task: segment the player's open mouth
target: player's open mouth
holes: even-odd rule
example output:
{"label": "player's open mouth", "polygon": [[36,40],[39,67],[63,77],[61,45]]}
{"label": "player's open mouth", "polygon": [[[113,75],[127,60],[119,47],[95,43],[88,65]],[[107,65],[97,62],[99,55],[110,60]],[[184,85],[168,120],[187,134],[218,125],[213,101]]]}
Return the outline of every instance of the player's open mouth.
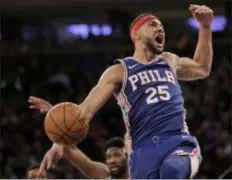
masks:
{"label": "player's open mouth", "polygon": [[158,35],[155,39],[155,40],[158,44],[162,44],[164,39],[164,36],[162,35]]}

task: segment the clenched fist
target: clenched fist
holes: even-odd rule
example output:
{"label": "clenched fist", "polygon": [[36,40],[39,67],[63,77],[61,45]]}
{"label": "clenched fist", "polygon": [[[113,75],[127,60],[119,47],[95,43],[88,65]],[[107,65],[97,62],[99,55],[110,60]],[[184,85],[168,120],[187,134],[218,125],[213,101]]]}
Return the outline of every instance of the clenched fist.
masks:
{"label": "clenched fist", "polygon": [[192,14],[195,19],[199,22],[201,26],[206,27],[210,27],[212,21],[214,16],[213,10],[208,7],[204,5],[190,5],[189,10]]}

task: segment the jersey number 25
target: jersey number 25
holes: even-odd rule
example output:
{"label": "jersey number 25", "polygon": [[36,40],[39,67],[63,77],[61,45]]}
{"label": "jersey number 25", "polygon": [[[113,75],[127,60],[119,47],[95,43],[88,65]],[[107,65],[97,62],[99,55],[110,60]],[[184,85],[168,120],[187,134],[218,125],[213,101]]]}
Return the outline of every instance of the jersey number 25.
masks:
{"label": "jersey number 25", "polygon": [[147,89],[146,89],[145,93],[148,94],[149,94],[146,100],[147,100],[147,104],[151,104],[156,103],[160,100],[159,99],[162,101],[166,101],[170,100],[171,97],[169,92],[168,91],[168,86],[158,86],[155,88],[156,87],[151,87]]}

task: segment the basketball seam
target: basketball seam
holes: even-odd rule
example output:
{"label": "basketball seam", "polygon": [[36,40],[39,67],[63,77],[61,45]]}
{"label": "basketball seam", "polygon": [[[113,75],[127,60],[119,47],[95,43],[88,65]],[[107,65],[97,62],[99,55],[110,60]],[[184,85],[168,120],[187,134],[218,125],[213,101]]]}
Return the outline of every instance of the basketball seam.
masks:
{"label": "basketball seam", "polygon": [[76,131],[69,130],[69,132],[76,133],[81,132],[87,128],[88,128],[87,124],[83,129]]}
{"label": "basketball seam", "polygon": [[86,127],[84,128],[79,131],[70,131],[69,129],[69,132],[74,133],[80,133],[84,131],[82,130],[86,130],[84,129],[88,128],[88,126],[84,126]]}
{"label": "basketball seam", "polygon": [[[55,122],[55,121],[50,113],[48,115],[57,128],[61,131],[62,135],[59,134],[51,131],[46,131],[49,132],[58,136],[61,136],[56,140],[54,141],[58,142],[61,141],[63,139],[68,143],[65,139],[64,137],[66,136],[73,140],[77,141],[79,140],[73,137],[68,135],[68,132],[76,133],[81,132],[87,128],[88,128],[88,125],[84,127],[84,128],[78,131],[73,131],[70,129],[74,126],[78,119],[80,115],[80,112],[73,123],[69,128],[67,127],[65,115],[65,109],[66,103],[64,103],[64,124],[67,131],[65,133]],[[81,123],[82,125],[82,122]]]}
{"label": "basketball seam", "polygon": [[64,134],[66,133],[56,124],[56,123],[53,118],[51,114],[49,112],[49,116],[52,121],[59,130]]}
{"label": "basketball seam", "polygon": [[55,140],[55,142],[59,142],[64,136],[60,135],[57,133],[47,130],[47,132],[48,132],[57,136],[59,137]]}
{"label": "basketball seam", "polygon": [[[58,133],[54,132],[50,130],[48,130],[46,131],[54,134],[58,136],[63,136]],[[71,138],[75,138],[71,136],[70,136],[65,133],[64,132],[64,137],[65,135]],[[81,132],[87,128],[87,126],[85,129],[81,129],[83,130],[79,132]]]}
{"label": "basketball seam", "polygon": [[[66,136],[69,137],[69,138],[75,140],[75,141],[79,140],[75,138],[66,134],[66,133],[62,136],[58,135],[60,134],[53,132],[49,130],[47,130],[47,132],[51,133],[57,136],[60,136],[59,138],[61,139],[55,140],[58,142],[59,141]],[[64,140],[67,142],[65,139]]]}
{"label": "basketball seam", "polygon": [[[52,121],[55,125],[61,131],[62,135],[59,135],[60,137],[57,140],[54,141],[59,142],[65,136],[66,133],[65,132],[64,133],[62,129],[60,129],[60,127],[55,122],[52,116],[50,113],[48,115]],[[55,135],[57,135],[57,133],[54,133],[54,132],[50,131],[50,133],[56,134]],[[49,131],[48,132],[49,132]]]}
{"label": "basketball seam", "polygon": [[64,110],[64,123],[66,130],[70,130],[69,129],[67,126],[66,122],[66,118],[65,117],[66,117],[65,112],[66,108],[66,104],[65,102],[63,108]]}
{"label": "basketball seam", "polygon": [[[70,138],[71,139],[73,139],[77,141],[77,139],[68,135],[69,130],[70,132],[81,132],[87,128],[87,126],[82,129],[79,131],[71,131],[70,130],[77,120],[78,116],[79,118],[80,112],[79,114],[75,121],[74,122],[70,127],[71,128],[67,128],[67,132],[64,132],[55,122],[51,114],[49,113],[48,115],[57,128],[61,131],[62,135],[59,134],[60,138],[57,140],[55,141],[60,141],[62,138],[66,136]],[[58,135],[58,134],[51,131],[48,132],[52,133]]]}
{"label": "basketball seam", "polygon": [[82,129],[78,131],[73,131],[71,130],[72,128],[78,120],[79,117],[81,113],[81,109],[80,112],[74,121],[72,125],[71,123],[71,125],[68,129],[67,127],[67,130],[74,133],[77,132],[81,132],[85,129],[86,129],[88,125],[86,126]]}

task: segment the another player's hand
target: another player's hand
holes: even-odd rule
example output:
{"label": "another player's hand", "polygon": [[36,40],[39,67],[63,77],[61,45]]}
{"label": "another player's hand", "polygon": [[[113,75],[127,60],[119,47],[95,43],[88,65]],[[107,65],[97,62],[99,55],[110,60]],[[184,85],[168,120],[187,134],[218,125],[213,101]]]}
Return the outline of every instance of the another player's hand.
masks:
{"label": "another player's hand", "polygon": [[213,14],[214,14],[212,9],[204,5],[190,5],[189,10],[191,12],[193,16],[200,24],[201,25],[205,27],[210,27],[212,21],[214,16]]}
{"label": "another player's hand", "polygon": [[64,147],[61,145],[54,143],[52,147],[45,155],[41,163],[40,168],[38,175],[40,175],[48,169],[52,168],[56,168],[55,167],[57,163],[63,155],[64,153]]}
{"label": "another player's hand", "polygon": [[30,96],[28,100],[28,102],[32,105],[28,106],[32,109],[35,109],[40,110],[41,113],[45,113],[49,111],[52,107],[52,105],[48,102],[43,99],[36,97]]}

